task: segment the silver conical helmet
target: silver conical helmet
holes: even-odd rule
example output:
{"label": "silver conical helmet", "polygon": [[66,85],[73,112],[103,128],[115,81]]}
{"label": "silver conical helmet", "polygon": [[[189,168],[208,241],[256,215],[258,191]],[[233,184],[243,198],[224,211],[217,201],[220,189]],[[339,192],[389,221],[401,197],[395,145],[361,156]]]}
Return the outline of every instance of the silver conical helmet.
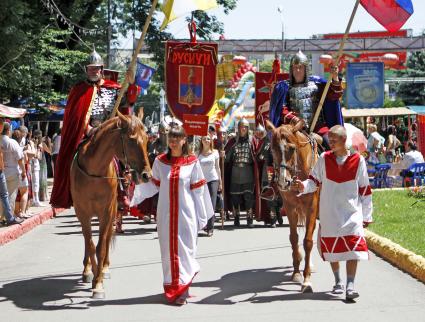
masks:
{"label": "silver conical helmet", "polygon": [[263,132],[265,132],[265,129],[263,125],[259,124],[256,129],[256,131]]}
{"label": "silver conical helmet", "polygon": [[291,59],[289,69],[289,79],[290,85],[296,84],[295,83],[295,81],[293,77],[293,66],[296,65],[300,65],[300,64],[305,66],[305,73],[304,84],[307,85],[309,80],[310,74],[310,62],[307,56],[300,50],[299,50],[297,54],[294,55]]}
{"label": "silver conical helmet", "polygon": [[295,64],[302,64],[308,66],[309,64],[309,60],[307,56],[300,50],[291,58],[290,64],[291,66]]}
{"label": "silver conical helmet", "polygon": [[92,52],[89,56],[88,61],[88,65],[86,66],[104,66],[104,63],[102,58],[96,51],[94,47]]}
{"label": "silver conical helmet", "polygon": [[247,119],[245,118],[243,118],[239,121],[238,126],[238,127],[243,126],[249,127],[249,123]]}

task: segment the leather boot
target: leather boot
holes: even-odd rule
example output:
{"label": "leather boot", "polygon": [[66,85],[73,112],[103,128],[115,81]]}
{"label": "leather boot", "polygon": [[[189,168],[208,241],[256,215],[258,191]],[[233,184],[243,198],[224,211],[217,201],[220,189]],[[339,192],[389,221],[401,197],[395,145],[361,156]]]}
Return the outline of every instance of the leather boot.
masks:
{"label": "leather boot", "polygon": [[282,226],[283,224],[283,219],[281,214],[280,212],[275,216],[278,218],[276,218],[279,224],[279,226]]}
{"label": "leather boot", "polygon": [[239,227],[240,225],[240,212],[239,207],[234,207],[233,209],[234,221],[234,225],[235,227]]}
{"label": "leather boot", "polygon": [[252,228],[254,227],[253,222],[253,211],[252,209],[248,209],[247,212],[247,224],[248,228]]}

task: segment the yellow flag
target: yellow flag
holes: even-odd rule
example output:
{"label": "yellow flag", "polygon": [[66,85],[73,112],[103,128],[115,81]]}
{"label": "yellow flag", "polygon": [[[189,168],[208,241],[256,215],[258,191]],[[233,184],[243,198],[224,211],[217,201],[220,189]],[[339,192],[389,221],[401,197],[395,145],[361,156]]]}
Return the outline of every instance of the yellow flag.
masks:
{"label": "yellow flag", "polygon": [[160,29],[162,30],[166,27],[168,23],[190,12],[198,10],[203,10],[203,11],[218,7],[216,0],[167,0],[163,3],[162,10],[165,15],[165,17]]}

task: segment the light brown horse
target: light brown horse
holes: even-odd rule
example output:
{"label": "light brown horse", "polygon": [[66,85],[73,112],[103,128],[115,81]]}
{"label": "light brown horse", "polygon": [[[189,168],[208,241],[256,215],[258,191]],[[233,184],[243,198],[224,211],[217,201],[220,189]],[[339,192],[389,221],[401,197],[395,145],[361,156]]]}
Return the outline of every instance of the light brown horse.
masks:
{"label": "light brown horse", "polygon": [[[147,137],[140,119],[120,114],[116,117],[112,118],[100,125],[95,134],[88,140],[80,145],[71,166],[71,192],[76,215],[81,224],[85,242],[83,281],[87,283],[92,281],[93,298],[105,298],[105,293],[103,287],[103,277],[109,277],[109,252],[113,231],[113,221],[117,214],[117,190],[119,183],[119,178],[115,168],[113,157],[118,158],[132,174],[132,179],[137,183],[149,180],[150,170],[147,154]],[[91,221],[93,217],[97,217],[99,221],[99,238],[96,248],[92,238],[92,226]]]}
{"label": "light brown horse", "polygon": [[[306,180],[309,176],[310,172],[317,160],[317,144],[307,135],[302,132],[298,128],[291,125],[283,125],[276,129],[271,122],[267,122],[267,129],[272,132],[272,140],[271,144],[275,169],[275,175],[280,194],[283,201],[283,206],[287,215],[290,227],[290,240],[292,248],[293,265],[294,271],[292,276],[292,280],[302,284],[301,292],[313,292],[311,280],[311,253],[313,245],[313,235],[318,214],[318,210],[319,192],[303,195],[298,197],[296,192],[291,191],[291,185],[294,179]],[[305,234],[303,243],[305,254],[304,281],[300,272],[300,263],[302,259],[298,244],[298,235],[297,228],[299,224],[305,225]]]}

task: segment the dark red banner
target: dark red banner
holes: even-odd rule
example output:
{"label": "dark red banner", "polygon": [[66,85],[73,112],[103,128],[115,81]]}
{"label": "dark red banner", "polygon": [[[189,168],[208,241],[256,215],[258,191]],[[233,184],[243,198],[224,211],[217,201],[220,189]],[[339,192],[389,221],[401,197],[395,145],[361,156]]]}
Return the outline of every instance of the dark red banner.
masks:
{"label": "dark red banner", "polygon": [[215,100],[216,84],[216,68],[218,61],[217,57],[218,47],[217,43],[195,43],[167,41],[166,46],[165,70],[166,94],[168,105],[173,115],[178,119],[183,120],[183,114],[190,114],[207,115],[213,105]]}
{"label": "dark red banner", "polygon": [[187,135],[193,135],[204,136],[208,134],[208,127],[209,117],[206,115],[187,114],[183,114],[183,126],[185,130]]}
{"label": "dark red banner", "polygon": [[265,120],[269,118],[269,105],[272,92],[275,84],[280,81],[289,79],[289,73],[281,73],[274,75],[270,72],[255,72],[255,106],[256,126],[259,124],[264,125]]}

